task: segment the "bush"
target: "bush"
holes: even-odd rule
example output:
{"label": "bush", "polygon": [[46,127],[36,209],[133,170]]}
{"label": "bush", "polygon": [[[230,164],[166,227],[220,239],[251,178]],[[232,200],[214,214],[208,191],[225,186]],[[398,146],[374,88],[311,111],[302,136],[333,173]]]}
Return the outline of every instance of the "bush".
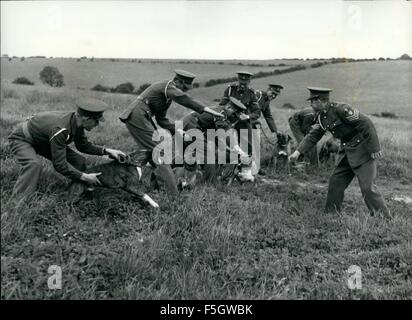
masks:
{"label": "bush", "polygon": [[373,116],[386,118],[390,118],[395,119],[399,117],[394,113],[392,112],[382,112],[379,114],[380,113],[376,113],[372,114]]}
{"label": "bush", "polygon": [[49,85],[53,87],[60,87],[64,86],[63,76],[56,67],[48,66],[47,66],[43,68],[43,69],[40,73],[40,80],[44,83]]}
{"label": "bush", "polygon": [[112,90],[112,92],[117,93],[124,93],[129,94],[133,93],[134,89],[135,89],[132,83],[128,82],[120,84]]}
{"label": "bush", "polygon": [[200,86],[200,84],[198,83],[193,83],[193,88],[199,88]]}
{"label": "bush", "polygon": [[112,88],[98,84],[92,88],[90,89],[94,91],[110,92],[112,91]]}
{"label": "bush", "polygon": [[311,64],[311,68],[317,68],[322,66],[323,65],[325,64],[322,62],[316,62],[318,63]]}
{"label": "bush", "polygon": [[296,109],[295,106],[290,103],[286,103],[282,105],[282,108],[289,109]]}
{"label": "bush", "polygon": [[33,85],[35,84],[26,78],[24,77],[19,77],[15,79],[12,83],[16,84],[29,85]]}
{"label": "bush", "polygon": [[[412,59],[408,54],[404,54],[397,59],[401,60],[412,60]],[[389,59],[391,58],[386,58]]]}
{"label": "bush", "polygon": [[137,89],[136,90],[134,93],[138,95],[139,94],[141,93],[152,84],[148,83],[144,83],[146,84],[143,84]]}

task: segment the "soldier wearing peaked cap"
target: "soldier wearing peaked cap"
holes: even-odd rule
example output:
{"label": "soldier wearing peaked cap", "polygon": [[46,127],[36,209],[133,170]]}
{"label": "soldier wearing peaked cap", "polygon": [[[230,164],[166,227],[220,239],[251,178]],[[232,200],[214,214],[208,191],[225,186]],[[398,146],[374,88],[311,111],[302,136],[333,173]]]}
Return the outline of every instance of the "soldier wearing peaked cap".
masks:
{"label": "soldier wearing peaked cap", "polygon": [[126,154],[118,150],[111,149],[89,143],[84,131],[89,131],[98,126],[99,122],[104,120],[103,113],[108,108],[107,104],[100,100],[84,98],[76,101],[77,112],[55,111],[41,112],[30,117],[24,122],[18,124],[8,138],[11,150],[21,168],[17,181],[14,187],[12,197],[16,200],[26,199],[36,191],[42,168],[39,155],[51,160],[56,171],[70,179],[83,181],[91,185],[99,185],[98,173],[84,173],[86,166],[86,159],[81,155],[68,146],[71,142],[75,143],[76,148],[81,152],[94,155],[108,155],[113,158],[118,159]]}
{"label": "soldier wearing peaked cap", "polygon": [[241,120],[236,125],[236,129],[239,133],[241,129],[247,129],[248,134],[247,139],[239,134],[241,145],[247,145],[248,149],[247,151],[250,156],[252,153],[252,126],[251,122],[257,120],[260,116],[260,108],[259,108],[255,92],[252,88],[249,88],[251,78],[253,74],[247,71],[237,71],[238,83],[233,83],[228,86],[224,92],[223,97],[219,104],[221,105],[225,105],[229,102],[229,98],[233,97],[239,100],[246,106],[247,110],[246,114],[241,116]]}
{"label": "soldier wearing peaked cap", "polygon": [[[231,97],[229,99],[230,103],[225,106],[219,106],[213,109],[223,115],[223,117],[219,118],[213,116],[213,115],[205,113],[201,114],[193,112],[183,118],[184,131],[190,136],[190,130],[195,129],[199,130],[204,133],[203,144],[205,146],[205,150],[198,150],[196,151],[202,153],[195,156],[206,161],[207,153],[217,150],[216,148],[211,148],[212,144],[219,146],[226,146],[228,141],[219,141],[219,138],[223,138],[218,136],[218,141],[208,141],[206,133],[210,129],[215,130],[222,129],[227,132],[235,127],[235,126],[240,120],[240,115],[245,113],[247,109],[238,99]],[[218,165],[214,164],[204,164],[205,176],[205,180],[211,182],[215,182],[216,174]],[[240,148],[236,148],[235,152],[242,156],[248,156]],[[235,136],[236,136],[235,130],[234,132]],[[195,138],[199,140],[199,137]]]}
{"label": "soldier wearing peaked cap", "polygon": [[[296,112],[291,116],[290,116],[288,120],[289,126],[293,135],[297,142],[299,144],[310,131],[312,127],[316,122],[316,116],[315,112],[312,108],[308,107]],[[318,165],[317,149],[315,145],[311,150],[307,151],[305,157],[307,157],[311,165]]]}
{"label": "soldier wearing peaked cap", "polygon": [[332,89],[309,87],[310,93],[309,99],[312,107],[317,114],[317,122],[314,127],[299,145],[297,150],[290,156],[290,160],[296,160],[300,154],[304,154],[314,146],[328,130],[333,136],[341,141],[341,147],[340,158],[336,167],[330,178],[325,210],[329,212],[341,211],[345,190],[356,175],[358,179],[361,190],[365,203],[372,214],[380,211],[386,217],[390,217],[389,211],[382,196],[378,191],[374,183],[377,174],[376,159],[382,156],[379,140],[374,126],[370,119],[356,109],[347,104],[329,101],[329,94]]}
{"label": "soldier wearing peaked cap", "polygon": [[[173,79],[156,82],[150,86],[138,96],[120,116],[120,120],[125,123],[128,130],[138,145],[147,154],[143,164],[149,162],[156,167],[156,177],[166,185],[167,192],[172,195],[177,195],[178,191],[174,175],[172,170],[170,164],[156,163],[152,157],[152,153],[158,143],[152,139],[153,135],[156,131],[157,127],[153,120],[153,116],[159,126],[175,134],[175,128],[174,124],[170,122],[166,115],[171,103],[174,102],[199,113],[209,113],[217,117],[222,117],[219,113],[213,110],[202,103],[194,99],[186,93],[192,86],[195,75],[187,71],[181,70],[175,70],[175,75]],[[183,132],[178,133],[183,135]]]}
{"label": "soldier wearing peaked cap", "polygon": [[[277,134],[278,132],[277,128],[272,115],[270,107],[270,102],[276,98],[280,93],[283,88],[283,86],[276,84],[269,84],[266,91],[260,90],[256,90],[255,92],[260,110],[267,123],[268,126],[272,133]],[[260,123],[257,120],[256,123]]]}

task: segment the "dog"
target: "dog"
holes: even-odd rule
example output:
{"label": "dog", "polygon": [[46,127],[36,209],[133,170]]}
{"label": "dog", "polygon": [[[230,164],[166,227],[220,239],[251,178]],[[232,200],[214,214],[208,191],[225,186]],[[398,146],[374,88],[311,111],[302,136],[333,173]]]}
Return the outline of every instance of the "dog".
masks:
{"label": "dog", "polygon": [[340,147],[339,143],[336,139],[330,138],[332,139],[329,139],[321,146],[318,157],[319,157],[319,162],[322,163],[327,163],[331,158],[334,163],[335,163],[338,157],[338,155]]}
{"label": "dog", "polygon": [[[143,174],[142,167],[138,161],[132,159],[132,154],[125,157],[121,157],[119,161],[114,160],[91,167],[85,170],[86,173],[93,173],[102,172],[98,177],[102,187],[113,189],[121,189],[139,198],[142,202],[147,204],[154,208],[159,208],[159,205],[147,194],[142,191],[143,187],[143,184],[141,180]],[[74,181],[69,188],[69,197],[72,199],[78,199],[86,190],[90,188],[86,183]]]}
{"label": "dog", "polygon": [[292,139],[289,134],[279,133],[277,136],[277,141],[275,149],[272,158],[273,156],[273,161],[275,169],[276,172],[282,170],[286,168],[287,172],[290,173],[289,155],[291,154],[291,149],[290,142]]}
{"label": "dog", "polygon": [[197,164],[191,165],[184,164],[186,165],[182,166],[181,166],[173,168],[173,172],[174,172],[177,183],[178,190],[180,191],[193,189],[195,185],[203,181],[203,173],[200,169],[200,168]]}

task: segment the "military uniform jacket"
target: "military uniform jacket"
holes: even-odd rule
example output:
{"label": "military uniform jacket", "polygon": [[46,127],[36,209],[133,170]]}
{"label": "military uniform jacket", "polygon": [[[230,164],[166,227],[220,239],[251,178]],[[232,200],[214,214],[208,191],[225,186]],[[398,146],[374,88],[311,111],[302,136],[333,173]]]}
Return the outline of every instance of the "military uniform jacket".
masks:
{"label": "military uniform jacket", "polygon": [[330,102],[326,109],[317,114],[317,123],[301,143],[297,149],[302,153],[304,153],[312,148],[322,137],[327,130],[336,138],[341,140],[341,146],[348,159],[350,166],[355,168],[370,160],[372,153],[380,152],[380,146],[375,127],[370,119],[358,111],[347,104],[342,103]]}
{"label": "military uniform jacket", "polygon": [[142,108],[145,110],[148,117],[154,116],[159,126],[168,130],[174,135],[175,127],[166,117],[166,114],[172,102],[172,101],[191,109],[199,113],[203,112],[206,106],[192,98],[184,92],[176,87],[174,82],[171,80],[154,83],[141,93],[135,101],[123,112],[119,118],[124,122],[126,121],[139,128],[145,127],[143,126],[141,117],[139,117],[139,113],[134,114],[133,112],[135,108]]}
{"label": "military uniform jacket", "polygon": [[316,115],[313,109],[311,108],[306,108],[294,114],[289,118],[289,122],[293,122],[294,126],[300,128],[300,129],[303,134],[303,135],[307,135],[310,131],[312,127],[316,122]]}
{"label": "military uniform jacket", "polygon": [[224,91],[224,95],[219,104],[220,105],[225,105],[230,102],[229,97],[233,97],[241,101],[247,108],[247,113],[252,121],[257,120],[260,116],[260,110],[254,90],[250,88],[241,89],[237,83],[228,85],[230,86]]}
{"label": "military uniform jacket", "polygon": [[78,127],[76,120],[75,112],[53,111],[40,113],[33,116],[27,121],[27,127],[30,137],[10,136],[13,138],[29,140],[33,147],[41,154],[50,155],[55,170],[61,174],[71,179],[80,179],[82,173],[73,167],[68,165],[66,158],[66,149],[68,144],[74,142],[77,149],[81,152],[94,155],[104,155],[104,147],[95,145],[88,141],[83,128]]}
{"label": "military uniform jacket", "polygon": [[256,90],[256,95],[258,104],[261,112],[266,121],[271,132],[277,132],[276,124],[275,124],[270,108],[270,100],[266,92],[260,91],[261,90]]}

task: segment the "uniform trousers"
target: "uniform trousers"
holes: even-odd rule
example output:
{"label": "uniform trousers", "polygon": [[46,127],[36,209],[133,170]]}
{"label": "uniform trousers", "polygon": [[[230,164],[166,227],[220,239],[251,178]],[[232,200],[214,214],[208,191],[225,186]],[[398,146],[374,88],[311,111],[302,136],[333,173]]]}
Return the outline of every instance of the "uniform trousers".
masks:
{"label": "uniform trousers", "polygon": [[342,207],[342,203],[344,199],[344,192],[356,175],[358,179],[362,195],[367,206],[371,213],[373,214],[379,211],[382,212],[385,217],[390,217],[390,213],[381,194],[379,192],[374,182],[376,178],[377,172],[376,161],[372,159],[361,165],[355,168],[352,168],[349,163],[346,154],[338,164],[330,178],[325,210],[327,212],[333,212],[340,211]]}
{"label": "uniform trousers", "polygon": [[170,164],[155,164],[152,158],[152,154],[154,149],[156,148],[157,142],[153,141],[152,137],[156,129],[147,115],[144,114],[142,110],[136,110],[137,108],[134,109],[138,112],[133,111],[134,115],[133,115],[135,122],[136,120],[142,125],[138,127],[132,124],[128,121],[125,122],[128,130],[132,137],[133,137],[139,148],[143,149],[147,156],[143,160],[141,164],[144,165],[149,162],[157,168],[154,171],[156,177],[159,181],[165,185],[167,193],[173,196],[178,195],[178,192],[176,179]]}

